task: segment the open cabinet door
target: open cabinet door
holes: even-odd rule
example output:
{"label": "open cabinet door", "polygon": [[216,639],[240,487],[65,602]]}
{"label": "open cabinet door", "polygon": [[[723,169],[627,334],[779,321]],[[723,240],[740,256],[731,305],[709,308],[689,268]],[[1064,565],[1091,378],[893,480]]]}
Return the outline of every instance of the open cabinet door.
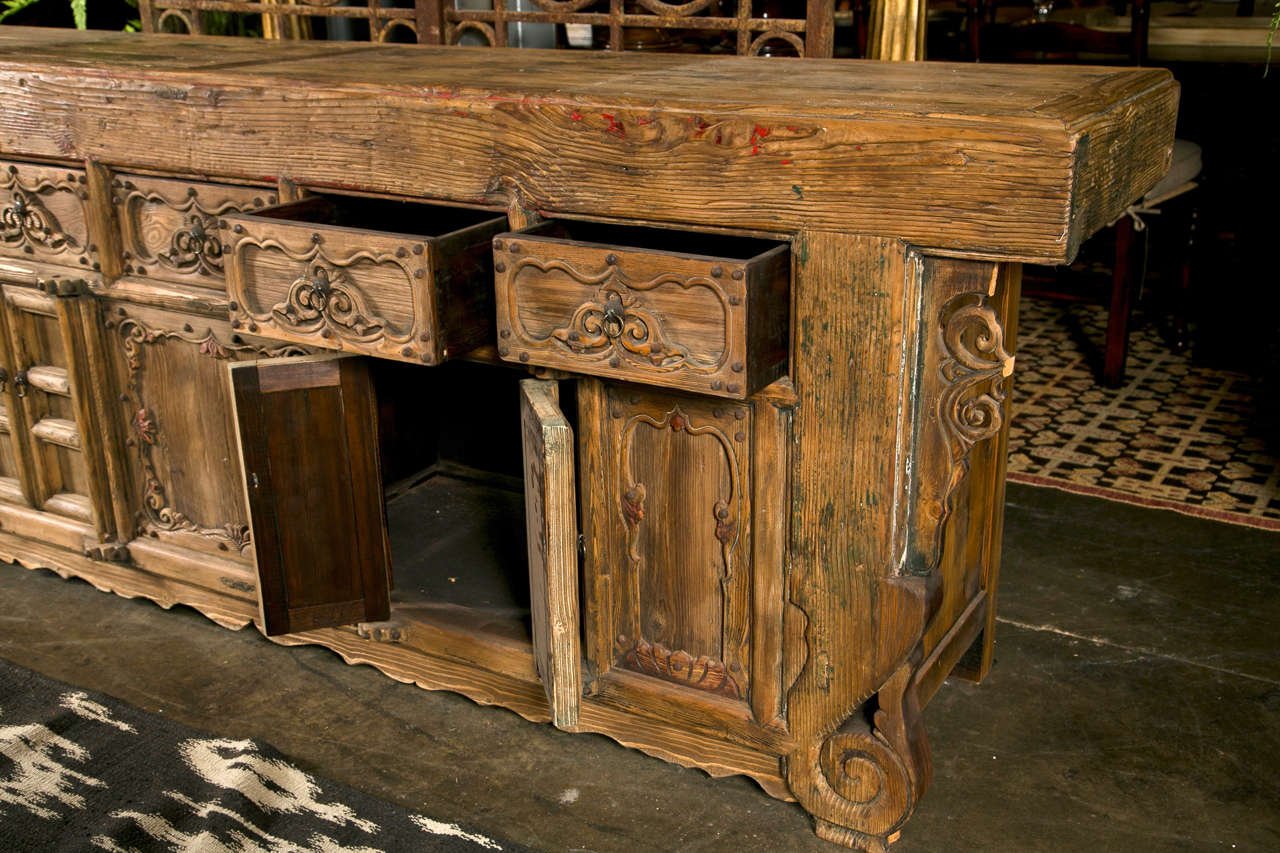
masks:
{"label": "open cabinet door", "polygon": [[240,362],[230,365],[231,387],[258,574],[261,614],[266,634],[273,635],[389,618],[390,564],[378,453],[376,405],[367,364],[363,358],[334,354]]}
{"label": "open cabinet door", "polygon": [[556,381],[521,380],[521,399],[528,549],[533,643],[536,666],[549,701],[553,725],[569,730],[577,725],[581,692],[576,506],[573,463],[574,442],[571,428],[559,409]]}

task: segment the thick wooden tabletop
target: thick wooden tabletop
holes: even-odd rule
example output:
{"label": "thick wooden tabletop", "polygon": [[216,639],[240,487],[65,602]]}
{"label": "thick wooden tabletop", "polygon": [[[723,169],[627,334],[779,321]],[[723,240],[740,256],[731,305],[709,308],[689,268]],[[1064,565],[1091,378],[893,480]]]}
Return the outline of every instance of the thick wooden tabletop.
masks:
{"label": "thick wooden tabletop", "polygon": [[1048,262],[1067,261],[1081,241],[1156,183],[1168,167],[1179,89],[1166,70],[976,65],[268,41],[0,27],[0,157],[99,159],[111,166],[252,179],[284,176],[303,184],[369,190],[468,203],[521,206],[546,213],[598,215],[786,233],[807,229],[892,236],[942,253]]}

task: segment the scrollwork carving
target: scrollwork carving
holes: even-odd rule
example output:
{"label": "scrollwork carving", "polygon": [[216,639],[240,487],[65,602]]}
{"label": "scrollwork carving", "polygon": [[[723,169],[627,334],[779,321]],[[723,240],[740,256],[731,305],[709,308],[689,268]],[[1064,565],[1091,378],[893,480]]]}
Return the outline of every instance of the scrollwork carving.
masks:
{"label": "scrollwork carving", "polygon": [[346,338],[363,342],[375,339],[385,334],[386,320],[372,315],[360,291],[345,270],[335,269],[317,261],[312,263],[306,272],[291,284],[285,300],[273,306],[271,310],[278,320],[300,331],[312,332],[328,326]]}
{"label": "scrollwork carving", "polygon": [[189,533],[207,538],[230,550],[244,553],[251,545],[250,529],[246,524],[228,523],[218,527],[206,527],[192,520],[171,504],[153,456],[154,450],[159,444],[161,430],[155,412],[143,401],[142,374],[145,365],[144,348],[166,340],[175,340],[195,346],[204,357],[221,360],[231,358],[234,353],[248,353],[265,358],[305,354],[308,350],[294,345],[263,346],[236,339],[229,343],[219,341],[212,329],[201,335],[192,332],[155,329],[138,319],[129,317],[120,321],[118,325],[123,353],[128,372],[128,394],[125,401],[137,406],[130,421],[134,435],[133,444],[143,473],[142,516],[139,520],[141,530]]}
{"label": "scrollwork carving", "polygon": [[[125,213],[124,230],[135,254],[145,257],[149,251],[143,236],[135,232],[142,221],[141,208],[145,205],[161,205],[182,215],[182,225],[167,236],[168,248],[153,255],[156,261],[171,271],[182,274],[197,274],[220,278],[224,275],[223,259],[224,248],[218,234],[218,217],[230,213],[246,211],[258,205],[229,199],[208,203],[201,199],[195,188],[190,188],[185,197],[176,201],[159,190],[137,188],[125,181],[124,186],[129,189],[120,203]],[[163,245],[165,238],[161,233],[156,241]]]}
{"label": "scrollwork carving", "polygon": [[943,357],[939,370],[945,384],[939,405],[940,422],[951,446],[953,460],[963,459],[975,443],[997,435],[1002,427],[1006,392],[1001,386],[1013,371],[1014,357],[1004,349],[1003,330],[995,311],[990,308],[981,294],[970,293],[953,298],[943,308],[939,332]]}
{"label": "scrollwork carving", "polygon": [[217,276],[222,274],[222,244],[217,235],[210,230],[217,224],[196,213],[187,217],[186,228],[176,230],[172,236],[170,249],[156,256],[165,265],[178,272],[199,272],[203,274]]}
{"label": "scrollwork carving", "polygon": [[931,760],[914,691],[914,668],[912,662],[903,663],[876,694],[837,729],[788,759],[788,780],[794,794],[815,817],[819,837],[870,853],[886,853],[889,843],[913,811],[932,774]]}
{"label": "scrollwork carving", "polygon": [[529,267],[542,273],[561,272],[579,284],[598,288],[593,298],[579,305],[564,326],[553,329],[547,337],[540,337],[521,327],[520,336],[539,345],[552,341],[577,355],[604,360],[616,357],[651,371],[688,371],[708,375],[722,371],[734,346],[728,341],[713,363],[691,357],[689,352],[664,329],[661,319],[644,302],[640,295],[666,285],[674,285],[686,290],[704,288],[720,306],[721,326],[727,336],[733,334],[729,296],[713,277],[699,275],[683,276],[666,272],[646,281],[632,281],[613,264],[596,273],[583,272],[570,263],[558,259],[546,261],[526,255],[513,262],[509,273],[512,286],[507,288],[509,317],[519,317],[516,282],[521,271]]}
{"label": "scrollwork carving", "polygon": [[20,248],[29,253],[38,250],[45,253],[56,254],[65,251],[82,249],[76,239],[65,232],[62,226],[39,198],[43,192],[78,192],[72,180],[57,181],[41,178],[33,183],[25,183],[20,180],[16,170],[12,169],[0,177],[0,189],[8,192],[9,202],[0,212],[0,240],[8,248]]}

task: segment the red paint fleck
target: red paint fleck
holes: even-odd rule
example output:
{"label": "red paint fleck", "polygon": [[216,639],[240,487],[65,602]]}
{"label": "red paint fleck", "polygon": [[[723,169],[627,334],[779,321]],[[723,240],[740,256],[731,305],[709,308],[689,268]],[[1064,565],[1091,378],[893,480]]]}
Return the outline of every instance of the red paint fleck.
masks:
{"label": "red paint fleck", "polygon": [[751,150],[752,155],[755,155],[759,153],[759,146],[757,145],[753,145],[752,148],[752,152]]}
{"label": "red paint fleck", "polygon": [[793,161],[789,159],[783,159],[780,164],[786,165],[790,165]]}
{"label": "red paint fleck", "polygon": [[792,132],[796,132],[797,131],[797,127],[792,125],[787,125],[787,130]]}
{"label": "red paint fleck", "polygon": [[856,150],[861,151],[862,149],[862,145],[857,145],[856,148]]}
{"label": "red paint fleck", "polygon": [[625,129],[621,123],[617,121],[614,115],[610,114],[602,113],[602,117],[610,123],[604,132],[616,135],[620,137],[625,136]]}
{"label": "red paint fleck", "polygon": [[721,144],[722,138],[722,134],[718,131],[715,138],[715,144]]}
{"label": "red paint fleck", "polygon": [[462,110],[454,109],[450,112],[457,116],[465,117],[469,117],[469,113]]}
{"label": "red paint fleck", "polygon": [[700,117],[696,117],[698,118],[689,120],[695,124],[697,130],[694,137],[701,136],[710,125],[710,124]]}
{"label": "red paint fleck", "polygon": [[767,128],[756,125],[754,128],[752,135],[762,139],[770,134],[771,130]]}
{"label": "red paint fleck", "polygon": [[642,117],[637,119],[637,124],[642,125],[646,125],[650,124],[655,120],[652,118]]}

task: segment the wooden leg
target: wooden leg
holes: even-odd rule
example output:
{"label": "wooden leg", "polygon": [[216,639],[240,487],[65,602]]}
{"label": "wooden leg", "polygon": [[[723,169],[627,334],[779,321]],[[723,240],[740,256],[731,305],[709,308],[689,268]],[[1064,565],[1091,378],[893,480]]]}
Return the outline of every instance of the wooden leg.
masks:
{"label": "wooden leg", "polygon": [[[815,830],[820,838],[868,853],[884,853],[897,837],[929,783],[932,771],[931,757],[916,696],[913,662],[904,663],[869,701],[856,711],[838,730],[788,758],[788,769],[793,792],[815,819]],[[805,773],[791,772],[804,767]]]}
{"label": "wooden leg", "polygon": [[1133,293],[1137,284],[1132,269],[1134,222],[1129,216],[1124,216],[1116,223],[1116,243],[1110,307],[1105,344],[1102,383],[1108,387],[1117,387],[1123,383],[1127,353],[1128,335]]}

